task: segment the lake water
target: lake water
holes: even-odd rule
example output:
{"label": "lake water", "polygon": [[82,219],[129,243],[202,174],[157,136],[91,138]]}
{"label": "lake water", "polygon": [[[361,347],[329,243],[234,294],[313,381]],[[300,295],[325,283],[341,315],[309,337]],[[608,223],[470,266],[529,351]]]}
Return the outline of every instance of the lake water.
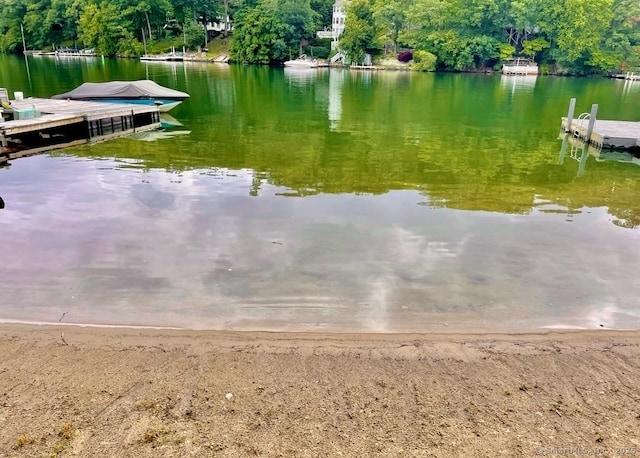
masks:
{"label": "lake water", "polygon": [[69,90],[85,81],[148,79],[190,93],[191,98],[170,113],[183,125],[170,129],[166,139],[128,138],[16,160],[0,171],[0,194],[6,205],[0,212],[0,320],[81,323],[186,327],[193,328],[386,332],[529,331],[545,328],[640,328],[640,165],[588,157],[581,167],[576,146],[568,145],[565,159],[559,162],[559,127],[570,97],[578,97],[578,112],[589,111],[591,103],[600,103],[599,118],[639,120],[640,84],[607,79],[531,78],[457,74],[365,73],[323,69],[309,72],[225,65],[141,63],[131,60],[64,60],[0,56],[0,86],[41,98]]}

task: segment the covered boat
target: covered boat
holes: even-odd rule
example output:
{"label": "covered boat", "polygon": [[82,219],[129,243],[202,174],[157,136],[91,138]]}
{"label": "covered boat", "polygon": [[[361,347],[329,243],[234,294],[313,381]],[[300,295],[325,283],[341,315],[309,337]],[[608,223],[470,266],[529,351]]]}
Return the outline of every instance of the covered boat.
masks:
{"label": "covered boat", "polygon": [[189,94],[162,86],[150,80],[140,80],[136,81],[116,81],[100,83],[84,83],[75,89],[71,91],[53,96],[54,99],[64,99],[107,102],[116,103],[130,103],[150,105],[158,105],[161,112],[166,112],[173,108],[183,101],[189,98]]}

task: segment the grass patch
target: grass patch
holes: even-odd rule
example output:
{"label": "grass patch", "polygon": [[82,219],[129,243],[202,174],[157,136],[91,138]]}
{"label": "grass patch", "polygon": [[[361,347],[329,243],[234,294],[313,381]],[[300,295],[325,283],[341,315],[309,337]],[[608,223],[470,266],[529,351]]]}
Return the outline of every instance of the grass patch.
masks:
{"label": "grass patch", "polygon": [[62,426],[58,432],[58,436],[66,440],[70,440],[73,436],[74,431],[73,426],[71,423],[67,423]]}
{"label": "grass patch", "polygon": [[74,433],[74,428],[72,423],[64,423],[60,428],[56,434],[62,439],[54,445],[50,455],[51,458],[56,458],[60,453],[64,452],[73,437]]}
{"label": "grass patch", "polygon": [[230,50],[232,38],[230,37],[224,38],[220,37],[209,41],[207,50],[208,48],[207,57],[215,57],[221,54],[230,55],[229,49]]}
{"label": "grass patch", "polygon": [[16,449],[18,449],[31,444],[35,443],[36,439],[31,436],[28,434],[22,434],[16,439],[14,447]]}
{"label": "grass patch", "polygon": [[166,428],[163,427],[159,428],[153,428],[146,430],[142,437],[141,442],[146,443],[153,443],[157,441],[161,438],[165,436],[171,432]]}

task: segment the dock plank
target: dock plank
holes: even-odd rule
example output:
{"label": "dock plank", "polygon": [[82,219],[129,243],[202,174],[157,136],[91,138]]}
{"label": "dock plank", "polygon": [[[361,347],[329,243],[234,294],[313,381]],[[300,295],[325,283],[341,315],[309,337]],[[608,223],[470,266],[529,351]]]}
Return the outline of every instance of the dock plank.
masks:
{"label": "dock plank", "polygon": [[149,105],[142,105],[118,103],[67,100],[36,98],[28,98],[18,101],[12,101],[12,107],[19,109],[29,109],[35,106],[40,113],[47,114],[67,114],[84,115],[86,120],[94,120],[120,116],[127,116],[133,113],[138,114],[158,112],[158,107]]}
{"label": "dock plank", "polygon": [[17,120],[7,121],[0,123],[0,133],[5,136],[17,135],[21,133],[53,128],[84,121],[84,117],[82,115],[72,114],[44,114],[44,115],[31,119]]}

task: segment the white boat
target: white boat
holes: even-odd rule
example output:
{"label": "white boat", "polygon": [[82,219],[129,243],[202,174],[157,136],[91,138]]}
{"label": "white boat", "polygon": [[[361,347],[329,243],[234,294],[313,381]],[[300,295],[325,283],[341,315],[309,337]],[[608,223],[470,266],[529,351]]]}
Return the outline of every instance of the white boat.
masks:
{"label": "white boat", "polygon": [[56,57],[68,57],[72,58],[77,57],[85,58],[90,57],[97,57],[97,53],[96,53],[94,48],[81,49],[81,50],[66,48],[61,48],[55,51]]}
{"label": "white boat", "polygon": [[168,54],[166,55],[145,55],[140,57],[140,61],[147,62],[180,62],[184,61],[184,56],[175,54]]}
{"label": "white boat", "polygon": [[502,69],[502,73],[505,75],[538,75],[538,64],[527,58],[515,58],[508,60],[504,61]]}
{"label": "white boat", "polygon": [[301,54],[297,59],[291,60],[284,62],[284,67],[299,68],[318,68],[319,64],[316,58],[308,58],[306,54]]}
{"label": "white boat", "polygon": [[84,58],[97,57],[98,55],[93,48],[82,49],[80,50],[69,48],[60,48],[52,52],[38,51],[30,51],[29,54],[33,56],[44,56],[70,58]]}
{"label": "white boat", "polygon": [[180,62],[184,61],[184,52],[176,52],[174,47],[170,53],[160,55],[148,55],[146,54],[140,57],[140,61],[155,62]]}

